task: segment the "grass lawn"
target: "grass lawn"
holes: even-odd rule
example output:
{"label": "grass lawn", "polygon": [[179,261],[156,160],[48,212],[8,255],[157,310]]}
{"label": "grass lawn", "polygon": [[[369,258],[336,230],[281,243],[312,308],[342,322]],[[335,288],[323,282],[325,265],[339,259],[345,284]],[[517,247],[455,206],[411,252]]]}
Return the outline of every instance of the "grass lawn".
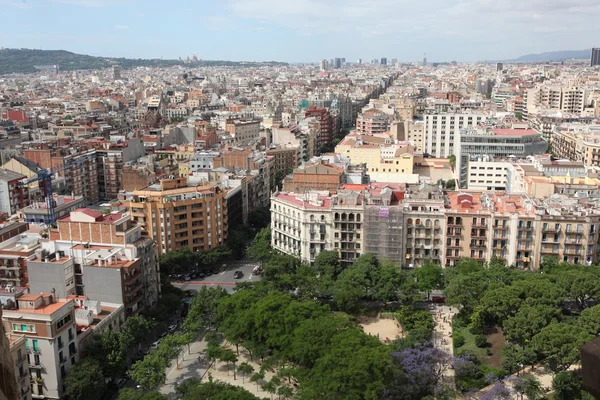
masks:
{"label": "grass lawn", "polygon": [[[488,347],[482,348],[477,347],[475,343],[475,335],[472,334],[467,327],[462,328],[453,328],[453,336],[459,333],[465,338],[465,343],[463,346],[454,349],[455,354],[459,351],[464,350],[468,350],[472,352],[476,355],[483,365],[497,368],[501,368],[502,364],[501,353],[501,348],[505,341],[501,330],[487,335],[488,343]],[[492,353],[489,357],[487,353],[488,348]]]}

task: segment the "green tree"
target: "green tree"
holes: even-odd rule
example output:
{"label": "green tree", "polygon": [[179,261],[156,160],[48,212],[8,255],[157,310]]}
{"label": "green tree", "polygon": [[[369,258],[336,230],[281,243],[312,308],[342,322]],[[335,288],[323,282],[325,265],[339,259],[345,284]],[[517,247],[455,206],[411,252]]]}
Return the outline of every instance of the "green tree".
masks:
{"label": "green tree", "polygon": [[441,265],[426,261],[421,268],[416,269],[415,274],[417,278],[417,282],[420,290],[429,293],[433,290],[441,288],[444,282],[443,270]]}
{"label": "green tree", "polygon": [[188,313],[183,325],[185,331],[198,334],[203,329],[211,330],[217,325],[217,313],[219,301],[224,297],[227,296],[226,290],[221,287],[212,287],[202,286],[198,291],[197,295],[193,298],[189,306]]}
{"label": "green tree", "polygon": [[272,254],[271,241],[271,231],[269,227],[267,227],[260,230],[255,237],[253,243],[249,249],[247,253],[249,257],[253,260],[261,262],[266,262],[270,258]]}
{"label": "green tree", "polygon": [[335,280],[342,271],[341,265],[338,252],[334,250],[327,251],[322,251],[315,257],[314,266],[319,273],[328,277],[331,279]]}
{"label": "green tree", "polygon": [[125,371],[126,349],[122,340],[122,336],[118,333],[112,330],[108,330],[99,335],[95,335],[92,340],[88,345],[85,350],[86,357],[97,361],[101,367],[103,372],[103,376],[108,379],[113,379],[121,374]]}
{"label": "green tree", "polygon": [[446,182],[446,189],[451,190],[455,190],[456,188],[456,181],[455,179],[451,179],[447,181]]}
{"label": "green tree", "polygon": [[345,330],[334,336],[331,340],[331,344],[325,354],[317,360],[315,366],[303,378],[300,385],[308,398],[370,399],[377,399],[385,384],[391,370],[391,360],[389,348],[381,343],[377,338],[367,336],[362,332],[354,330]]}
{"label": "green tree", "polygon": [[527,343],[543,328],[558,320],[561,311],[554,307],[546,305],[535,305],[533,306],[526,304],[519,309],[514,316],[508,318],[504,321],[503,326],[505,335],[508,340],[523,346]]}
{"label": "green tree", "polygon": [[237,368],[238,372],[242,375],[243,382],[243,384],[246,376],[251,374],[255,371],[253,366],[246,362],[241,362]]}
{"label": "green tree", "polygon": [[265,378],[265,373],[261,371],[258,371],[251,376],[250,379],[251,382],[255,382],[257,386],[257,390],[258,390],[259,384],[259,382]]}
{"label": "green tree", "polygon": [[402,276],[399,269],[394,264],[383,263],[379,265],[378,273],[374,276],[375,284],[373,298],[384,303],[385,306],[389,302],[395,300],[398,296],[398,292],[403,284]]}
{"label": "green tree", "polygon": [[123,344],[126,349],[131,349],[140,345],[148,334],[154,327],[155,323],[142,316],[134,316],[126,319],[126,320],[121,329],[121,339]]}
{"label": "green tree", "polygon": [[600,279],[597,274],[597,271],[586,270],[582,268],[578,268],[576,269],[563,271],[559,273],[557,282],[565,291],[570,299],[574,300],[580,310],[586,308],[589,302],[594,300],[598,300],[600,296]]}
{"label": "green tree", "polygon": [[582,387],[581,382],[578,376],[571,372],[565,371],[561,371],[555,375],[552,381],[552,386],[557,400],[578,400],[582,399]]}
{"label": "green tree", "polygon": [[288,385],[282,385],[277,389],[277,393],[279,397],[279,399],[285,399],[283,400],[291,399],[294,395],[294,391],[292,387]]}
{"label": "green tree", "polygon": [[586,328],[592,334],[597,335],[600,331],[600,304],[586,309],[582,311],[579,321],[580,325]]}
{"label": "green tree", "polygon": [[473,274],[465,275],[461,274],[453,277],[444,291],[446,298],[446,302],[452,306],[461,307],[467,315],[470,315],[478,304],[481,297],[484,294],[486,287],[485,283],[478,274]]}
{"label": "green tree", "polygon": [[269,381],[264,382],[261,386],[262,389],[270,394],[271,399],[273,399],[273,394],[275,394],[277,390],[277,387],[275,383],[273,380],[269,380]]}
{"label": "green tree", "polygon": [[449,164],[452,169],[454,169],[456,166],[456,156],[453,154],[448,157],[449,161]]}
{"label": "green tree", "polygon": [[258,400],[260,399],[243,388],[222,382],[206,382],[204,383],[200,383],[192,387],[190,387],[186,394],[182,397],[182,400],[197,400],[201,399],[220,400]]}
{"label": "green tree", "polygon": [[528,374],[526,374],[513,380],[513,388],[520,396],[521,400],[526,396],[528,400],[540,400],[544,398],[544,392],[541,384],[539,380],[533,376]]}
{"label": "green tree", "polygon": [[129,388],[124,388],[120,390],[118,400],[167,400],[167,397],[157,392],[145,392]]}
{"label": "green tree", "polygon": [[66,389],[66,394],[70,399],[77,400],[98,399],[105,387],[104,377],[101,364],[97,360],[91,359],[84,359],[78,363],[76,367],[71,369],[64,382]]}
{"label": "green tree", "polygon": [[222,348],[222,350],[220,356],[221,361],[226,362],[228,366],[230,362],[231,363],[233,364],[233,368],[234,380],[236,380],[236,363],[238,359],[235,352],[233,350],[226,348]]}
{"label": "green tree", "polygon": [[164,383],[166,379],[165,370],[167,368],[169,360],[157,354],[157,349],[139,361],[133,364],[129,371],[129,374],[133,380],[139,384],[144,390],[151,390]]}
{"label": "green tree", "polygon": [[501,351],[502,355],[502,367],[511,374],[515,372],[520,370],[525,364],[525,357],[523,349],[516,345],[509,343],[505,343],[502,347]]}
{"label": "green tree", "polygon": [[531,344],[533,349],[546,357],[550,369],[555,372],[564,371],[579,360],[581,346],[594,337],[584,328],[579,326],[570,325],[563,323],[556,323],[543,328],[540,332],[533,337]]}

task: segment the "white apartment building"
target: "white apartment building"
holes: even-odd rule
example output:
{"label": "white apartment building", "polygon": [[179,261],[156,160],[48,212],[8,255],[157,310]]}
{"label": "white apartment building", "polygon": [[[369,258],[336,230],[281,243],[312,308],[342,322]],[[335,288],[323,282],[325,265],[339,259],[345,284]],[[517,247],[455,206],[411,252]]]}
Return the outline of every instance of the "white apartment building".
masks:
{"label": "white apartment building", "polygon": [[456,153],[455,144],[458,140],[459,133],[461,128],[476,126],[486,121],[488,115],[475,113],[469,114],[454,114],[448,113],[446,114],[440,114],[424,115],[425,135],[425,139],[424,152],[436,158],[445,158]]}
{"label": "white apartment building", "polygon": [[190,160],[190,172],[195,172],[199,170],[212,169],[214,168],[214,159],[220,156],[220,153],[215,151],[200,151],[195,154]]}
{"label": "white apartment building", "polygon": [[506,190],[506,179],[507,171],[512,164],[508,161],[502,160],[495,161],[492,157],[485,155],[481,156],[476,156],[468,161],[468,177],[466,188],[470,190],[481,192],[493,190]]}
{"label": "white apartment building", "polygon": [[589,105],[590,92],[584,88],[578,87],[573,87],[551,86],[541,85],[534,88],[527,89],[526,94],[526,101],[528,114],[536,113],[540,109],[560,110],[566,113],[573,113],[579,115],[584,112],[585,108]]}
{"label": "white apartment building", "polygon": [[313,262],[320,251],[335,250],[339,252],[342,263],[351,263],[362,254],[362,232],[363,206],[358,192],[348,192],[330,198],[328,191],[319,192],[314,191],[305,194],[285,193],[277,193],[271,198],[272,232],[272,247],[284,253],[296,255],[304,262]]}

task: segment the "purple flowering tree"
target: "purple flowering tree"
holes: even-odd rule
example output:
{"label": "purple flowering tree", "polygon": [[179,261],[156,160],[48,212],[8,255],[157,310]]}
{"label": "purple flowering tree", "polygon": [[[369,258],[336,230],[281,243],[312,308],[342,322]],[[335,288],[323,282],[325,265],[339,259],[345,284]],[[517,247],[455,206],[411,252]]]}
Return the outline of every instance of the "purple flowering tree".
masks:
{"label": "purple flowering tree", "polygon": [[451,363],[451,356],[442,350],[432,346],[431,344],[419,344],[412,348],[408,348],[398,352],[392,353],[392,357],[397,368],[395,374],[392,384],[386,389],[384,398],[389,399],[404,399],[409,400],[422,398],[436,393],[436,389],[440,387],[444,371]]}
{"label": "purple flowering tree", "polygon": [[513,395],[512,390],[508,387],[501,381],[497,381],[492,388],[480,396],[478,400],[509,400],[513,399]]}

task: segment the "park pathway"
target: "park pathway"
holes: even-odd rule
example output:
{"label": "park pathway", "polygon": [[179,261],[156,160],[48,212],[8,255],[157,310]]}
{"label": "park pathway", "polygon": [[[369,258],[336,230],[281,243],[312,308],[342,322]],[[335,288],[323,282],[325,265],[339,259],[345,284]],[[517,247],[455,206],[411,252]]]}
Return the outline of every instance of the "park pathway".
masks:
{"label": "park pathway", "polygon": [[[452,330],[451,322],[453,317],[458,311],[450,306],[442,305],[434,303],[430,311],[434,317],[435,326],[433,338],[435,346],[440,349],[453,356],[453,342],[451,334]],[[445,382],[450,385],[454,386],[454,370],[448,366],[443,373]]]}

